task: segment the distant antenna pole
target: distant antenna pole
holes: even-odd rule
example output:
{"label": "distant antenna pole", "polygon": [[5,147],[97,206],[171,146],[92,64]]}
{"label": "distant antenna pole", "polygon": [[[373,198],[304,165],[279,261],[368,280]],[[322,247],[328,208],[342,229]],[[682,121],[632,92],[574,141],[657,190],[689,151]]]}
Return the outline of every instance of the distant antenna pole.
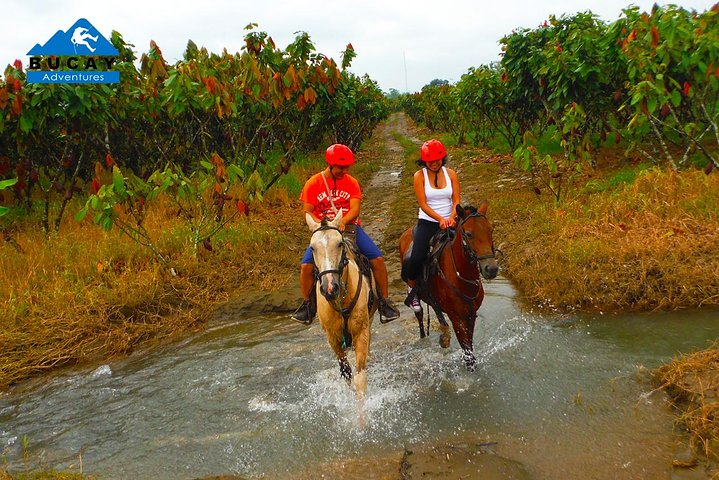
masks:
{"label": "distant antenna pole", "polygon": [[404,65],[405,75],[405,89],[406,93],[409,93],[407,77],[407,73],[406,56],[404,50],[403,52]]}

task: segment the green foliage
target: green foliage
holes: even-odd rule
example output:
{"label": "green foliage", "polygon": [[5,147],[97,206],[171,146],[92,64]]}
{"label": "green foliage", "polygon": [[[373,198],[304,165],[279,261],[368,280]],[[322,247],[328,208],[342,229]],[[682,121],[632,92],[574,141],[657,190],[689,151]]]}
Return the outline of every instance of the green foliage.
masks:
{"label": "green foliage", "polygon": [[611,176],[605,179],[599,180],[591,180],[587,182],[583,189],[584,193],[597,193],[614,190],[621,186],[633,183],[639,174],[643,171],[650,167],[646,165],[640,165],[635,167],[630,167],[622,169],[616,172]]}
{"label": "green foliage", "polygon": [[291,198],[299,198],[303,185],[303,184],[294,172],[290,172],[290,173],[282,177],[277,183],[278,186],[286,190],[288,194]]}
{"label": "green foliage", "polygon": [[[0,181],[0,191],[6,188],[14,185],[18,182],[16,178],[13,179],[9,179]],[[10,209],[4,206],[0,205],[0,217],[1,217],[7,214],[10,210]]]}
{"label": "green foliage", "polygon": [[[467,138],[477,145],[498,145],[497,138],[502,137],[501,145],[514,151],[517,165],[532,174],[537,190],[549,189],[555,201],[562,201],[573,176],[589,163],[595,166],[599,151],[611,142],[636,150],[656,164],[666,163],[676,168],[691,164],[704,166],[707,174],[719,163],[719,5],[699,14],[673,5],[661,7],[655,5],[649,13],[641,13],[637,6],[624,9],[624,16],[609,24],[602,22],[590,11],[560,17],[552,16],[538,28],[517,30],[501,39],[503,54],[500,64],[471,68],[456,85],[427,85],[421,93],[399,97],[399,103],[412,118],[432,129],[454,132],[461,144]],[[557,155],[548,145],[558,145],[562,149]]]}
{"label": "green foliage", "polygon": [[[348,71],[342,71],[341,80],[333,97],[324,106],[323,104],[316,116],[319,125],[327,125],[331,133],[332,142],[345,144],[353,150],[358,149],[362,141],[370,136],[375,126],[382,120],[386,118],[389,112],[389,105],[378,84],[368,76],[359,77]],[[315,137],[318,141],[322,136]]]}
{"label": "green foliage", "polygon": [[[271,37],[249,24],[242,52],[214,54],[189,41],[182,61],[168,65],[159,47],[152,41],[148,52],[141,55],[138,69],[131,49],[119,33],[113,32],[111,42],[121,52],[114,68],[120,72],[120,83],[109,85],[69,85],[27,84],[20,62],[8,67],[0,81],[0,176],[14,170],[17,175],[16,196],[30,210],[34,192],[40,192],[45,204],[43,226],[47,232],[51,229],[49,212],[58,212],[54,224],[57,231],[66,203],[91,180],[98,181],[96,164],[120,165],[126,177],[148,178],[171,163],[188,179],[202,169],[202,164],[213,151],[226,161],[228,173],[237,170],[237,181],[252,198],[258,198],[289,170],[296,158],[316,149],[327,137],[357,147],[387,113],[386,101],[375,83],[367,77],[358,78],[346,70],[355,54],[350,44],[342,56],[342,69],[330,58],[317,52],[308,34],[300,31],[286,49],[278,49]],[[122,192],[105,189],[105,195],[122,202]],[[50,203],[61,201],[63,207],[57,210],[50,209]],[[104,215],[102,225],[108,226],[112,216]]]}
{"label": "green foliage", "polygon": [[512,150],[516,147],[520,134],[519,130],[523,114],[523,108],[517,108],[510,96],[507,83],[502,80],[502,74],[498,64],[493,64],[487,67],[470,68],[457,84],[454,94],[459,114],[459,119],[464,130],[472,140],[475,146],[485,145],[497,136],[501,136]]}
{"label": "green foliage", "polygon": [[[106,230],[115,226],[135,241],[151,250],[159,261],[169,268],[170,264],[156,247],[153,239],[156,235],[148,231],[143,222],[148,210],[159,196],[163,195],[171,201],[177,209],[177,215],[184,220],[190,242],[196,252],[200,244],[211,251],[211,239],[239,214],[248,214],[245,202],[229,194],[231,186],[245,180],[245,173],[236,165],[227,166],[218,154],[213,154],[209,161],[202,161],[200,170],[187,174],[176,164],[168,164],[164,170],[154,172],[146,181],[132,174],[126,178],[117,166],[113,166],[111,182],[99,187],[96,193],[90,197],[75,217],[80,222],[90,210],[95,211],[94,222]],[[244,183],[249,187],[256,186],[255,196],[262,189],[261,180],[254,171]],[[225,204],[234,200],[237,206],[228,216],[225,212]]]}
{"label": "green foliage", "polygon": [[[719,167],[719,155],[705,146],[708,139],[719,145],[719,43],[719,6],[700,14],[693,14],[681,8],[670,5],[662,8],[653,8],[651,13],[642,13],[635,7],[624,9],[625,17],[614,25],[611,32],[626,61],[629,84],[621,110],[630,118],[625,129],[633,138],[635,147],[647,158],[656,163],[667,162],[675,169],[687,164],[692,149],[699,148],[709,162]],[[651,142],[648,148],[638,144],[648,138]]]}

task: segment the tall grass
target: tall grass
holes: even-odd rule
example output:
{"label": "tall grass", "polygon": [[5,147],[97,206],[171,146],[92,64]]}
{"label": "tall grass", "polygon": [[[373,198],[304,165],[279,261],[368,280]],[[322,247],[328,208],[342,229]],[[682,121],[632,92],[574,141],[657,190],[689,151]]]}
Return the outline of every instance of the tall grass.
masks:
{"label": "tall grass", "polygon": [[[0,388],[56,367],[127,353],[149,339],[157,341],[199,329],[214,304],[235,295],[250,284],[259,288],[271,289],[286,283],[290,276],[281,273],[295,267],[297,253],[284,247],[297,241],[294,237],[300,230],[296,204],[283,189],[276,189],[267,195],[264,204],[252,206],[251,217],[239,217],[211,242],[212,250],[194,251],[185,226],[169,202],[161,202],[146,218],[144,226],[156,236],[156,245],[176,266],[180,276],[174,277],[155,261],[150,252],[115,230],[106,232],[87,221],[78,224],[70,215],[64,221],[59,234],[47,238],[30,222],[19,224],[13,235],[22,252],[4,241],[0,248],[0,308],[4,312],[0,319]],[[279,271],[279,275],[262,275],[259,271]]]}
{"label": "tall grass", "polygon": [[719,304],[719,261],[716,254],[719,228],[719,175],[708,176],[699,171],[676,172],[651,169],[635,173],[637,177],[618,183],[616,188],[576,195],[564,203],[561,208],[549,208],[537,198],[524,194],[526,204],[515,213],[516,224],[500,233],[516,247],[505,260],[508,273],[532,302],[564,310],[578,309],[596,311],[666,309]]}

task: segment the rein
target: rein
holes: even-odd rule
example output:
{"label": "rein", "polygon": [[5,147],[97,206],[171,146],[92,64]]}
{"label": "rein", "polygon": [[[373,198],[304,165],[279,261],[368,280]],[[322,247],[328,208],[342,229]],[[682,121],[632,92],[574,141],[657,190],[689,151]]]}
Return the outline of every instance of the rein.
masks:
{"label": "rein", "polygon": [[[345,297],[347,290],[347,284],[349,280],[349,273],[347,273],[347,281],[342,281],[344,276],[345,268],[349,263],[349,259],[347,255],[347,247],[344,239],[341,246],[342,252],[338,268],[334,269],[328,269],[315,274],[316,281],[320,281],[322,276],[330,274],[337,274],[341,277],[340,286],[340,294],[337,298],[337,305],[333,302],[328,302],[335,310],[341,314],[345,322],[345,327],[351,313],[359,300],[362,288],[362,273],[358,266],[359,281],[353,298],[347,307],[342,308],[342,303]],[[331,230],[335,230],[342,233],[338,228],[327,225],[323,225],[312,232],[312,235],[320,231]]]}

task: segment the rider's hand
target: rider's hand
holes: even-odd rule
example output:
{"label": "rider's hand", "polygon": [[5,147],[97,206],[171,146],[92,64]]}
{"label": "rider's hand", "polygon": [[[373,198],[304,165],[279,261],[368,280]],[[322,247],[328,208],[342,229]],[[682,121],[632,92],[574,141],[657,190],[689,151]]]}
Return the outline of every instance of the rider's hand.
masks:
{"label": "rider's hand", "polygon": [[439,222],[440,229],[445,229],[449,226],[449,222],[448,219],[444,218],[442,218]]}
{"label": "rider's hand", "polygon": [[455,227],[456,223],[456,219],[455,216],[451,216],[447,219],[448,227]]}

